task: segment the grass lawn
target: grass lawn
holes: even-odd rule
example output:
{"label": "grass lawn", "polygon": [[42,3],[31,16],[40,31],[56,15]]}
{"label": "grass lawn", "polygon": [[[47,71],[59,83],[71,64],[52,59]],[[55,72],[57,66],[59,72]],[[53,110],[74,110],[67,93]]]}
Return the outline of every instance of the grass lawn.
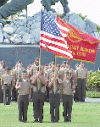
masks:
{"label": "grass lawn", "polygon": [[44,117],[43,122],[45,123],[33,123],[34,120],[33,115],[33,106],[32,102],[30,102],[28,112],[28,119],[27,123],[19,123],[18,118],[18,110],[17,103],[13,103],[13,101],[10,106],[8,105],[5,106],[3,103],[0,103],[0,127],[34,127],[32,126],[37,127],[68,127],[100,127],[100,103],[73,103],[72,120],[72,122],[70,123],[64,123],[63,120],[64,120],[62,114],[63,110],[62,103],[60,105],[60,118],[59,123],[50,123],[50,107],[49,103],[45,103],[44,106]]}

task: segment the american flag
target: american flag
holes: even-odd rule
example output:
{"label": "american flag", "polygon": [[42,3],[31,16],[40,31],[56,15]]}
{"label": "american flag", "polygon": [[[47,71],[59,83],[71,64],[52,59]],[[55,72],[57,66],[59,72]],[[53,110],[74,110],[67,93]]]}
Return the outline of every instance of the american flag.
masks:
{"label": "american flag", "polygon": [[73,57],[71,51],[68,49],[67,44],[67,43],[64,38],[68,32],[69,31],[59,25],[59,28],[58,26],[55,18],[46,13],[42,12],[41,13],[41,26],[40,41],[40,48],[41,48],[50,52],[54,53],[55,55],[68,58],[70,60],[72,60]]}

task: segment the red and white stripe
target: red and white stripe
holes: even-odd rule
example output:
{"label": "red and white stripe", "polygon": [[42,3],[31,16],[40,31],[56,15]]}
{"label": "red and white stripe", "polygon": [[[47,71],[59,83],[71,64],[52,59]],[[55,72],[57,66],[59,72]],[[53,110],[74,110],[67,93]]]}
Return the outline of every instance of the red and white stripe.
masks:
{"label": "red and white stripe", "polygon": [[62,20],[58,18],[60,17],[57,16],[56,23],[57,24],[60,31],[62,37],[67,37],[69,30],[70,29],[66,28],[66,26]]}
{"label": "red and white stripe", "polygon": [[55,36],[44,31],[41,31],[40,45],[40,49],[41,48],[50,52],[54,53],[58,56],[66,57],[71,60],[72,60],[73,57],[70,50],[68,50],[68,46],[67,48],[64,38]]}
{"label": "red and white stripe", "polygon": [[57,18],[56,22],[60,31],[61,36],[59,37],[55,36],[44,31],[41,31],[40,36],[40,48],[44,49],[45,50],[49,51],[56,54],[58,56],[65,57],[69,59],[70,60],[72,60],[73,59],[72,52],[68,49],[67,42],[64,38],[67,37],[69,31],[66,27],[62,20],[57,16]]}

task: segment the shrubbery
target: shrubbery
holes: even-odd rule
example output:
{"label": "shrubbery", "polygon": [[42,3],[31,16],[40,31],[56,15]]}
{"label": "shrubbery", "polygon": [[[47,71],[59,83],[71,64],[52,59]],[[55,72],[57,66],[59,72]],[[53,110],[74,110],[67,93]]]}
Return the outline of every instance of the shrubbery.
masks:
{"label": "shrubbery", "polygon": [[89,71],[88,74],[88,81],[87,90],[92,91],[96,91],[94,90],[99,91],[100,91],[100,70],[96,71],[98,72]]}
{"label": "shrubbery", "polygon": [[86,91],[86,97],[91,98],[100,98],[100,92],[98,91]]}

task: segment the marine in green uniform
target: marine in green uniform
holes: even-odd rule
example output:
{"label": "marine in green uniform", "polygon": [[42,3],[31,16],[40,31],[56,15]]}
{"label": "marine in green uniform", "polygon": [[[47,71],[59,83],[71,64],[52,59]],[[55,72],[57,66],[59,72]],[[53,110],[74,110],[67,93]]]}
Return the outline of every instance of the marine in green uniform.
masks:
{"label": "marine in green uniform", "polygon": [[0,61],[0,103],[4,102],[3,101],[3,88],[2,90],[3,87],[1,85],[1,80],[2,76],[5,72],[5,61]]}
{"label": "marine in green uniform", "polygon": [[43,71],[39,71],[39,67],[38,69],[35,74],[37,74],[32,76],[34,77],[31,77],[31,82],[33,85],[33,97],[32,95],[33,101],[34,115],[34,117],[35,121],[33,122],[38,122],[42,123],[43,121],[43,107],[45,98],[45,94],[46,90],[47,80],[45,76],[43,75]]}
{"label": "marine in green uniform", "polygon": [[11,97],[11,87],[12,87],[14,83],[12,75],[10,73],[10,68],[7,67],[4,75],[2,75],[1,84],[3,87],[3,100],[5,105],[10,105]]}
{"label": "marine in green uniform", "polygon": [[32,63],[30,72],[31,76],[34,75],[36,75],[36,72],[39,67],[39,58],[37,58],[39,57],[35,58],[35,60],[33,64]]}
{"label": "marine in green uniform", "polygon": [[63,90],[62,94],[63,102],[64,111],[63,114],[64,118],[64,122],[71,122],[71,114],[72,110],[73,98],[72,93],[73,93],[76,91],[74,90],[75,88],[73,84],[72,86],[70,74],[71,73],[67,72],[66,71],[65,78],[63,81]]}
{"label": "marine in green uniform", "polygon": [[83,64],[81,61],[80,66],[76,71],[77,79],[77,83],[78,97],[78,101],[85,102],[85,89],[87,85],[87,78],[88,72],[86,68],[84,66],[84,62]]}
{"label": "marine in green uniform", "polygon": [[22,71],[22,73],[21,79],[19,82],[18,80],[16,84],[16,88],[18,91],[18,103],[19,117],[19,121],[22,122],[26,122],[27,120],[27,114],[28,106],[31,95],[31,84],[28,78],[28,76],[26,70]]}
{"label": "marine in green uniform", "polygon": [[70,68],[69,61],[66,61],[64,62],[65,66],[64,64],[61,70],[62,78],[64,80],[66,72],[69,72],[71,79],[71,83],[75,85],[76,88],[77,84],[77,78],[76,74],[72,68]]}
{"label": "marine in green uniform", "polygon": [[[61,70],[61,65],[59,64],[57,64],[56,71],[58,77],[63,80],[63,74]],[[60,102],[62,102],[62,86],[63,86],[60,82]]]}
{"label": "marine in green uniform", "polygon": [[51,122],[58,122],[59,120],[59,112],[60,98],[60,87],[61,89],[60,84],[60,79],[62,81],[58,76],[58,75],[53,72],[52,71],[52,76],[50,84],[49,82],[50,92],[50,110],[51,118]]}
{"label": "marine in green uniform", "polygon": [[[12,73],[13,77],[15,81],[15,85],[16,83],[16,81],[20,79],[21,79],[21,74],[23,70],[25,70],[25,68],[23,68],[23,66],[22,61],[18,61],[15,66],[15,68],[13,68]],[[15,86],[13,86],[12,93],[12,101],[17,101],[17,96],[18,94],[16,90]]]}

